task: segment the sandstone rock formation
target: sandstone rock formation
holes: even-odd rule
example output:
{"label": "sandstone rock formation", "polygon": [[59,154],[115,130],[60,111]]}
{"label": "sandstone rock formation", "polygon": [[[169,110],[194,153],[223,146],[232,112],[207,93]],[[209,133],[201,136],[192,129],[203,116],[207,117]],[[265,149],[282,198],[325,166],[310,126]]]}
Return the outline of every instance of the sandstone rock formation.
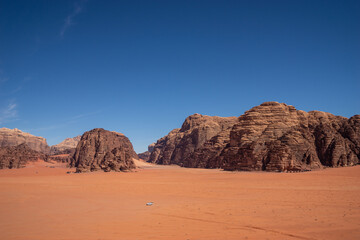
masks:
{"label": "sandstone rock formation", "polygon": [[[349,119],[318,111],[305,112],[297,110],[292,106],[275,102],[266,102],[247,111],[237,119],[231,118],[220,128],[215,124],[206,124],[211,118],[218,119],[222,118],[204,116],[197,114],[193,115],[186,119],[181,129],[175,129],[166,136],[158,140],[150,157],[150,162],[162,164],[176,164],[187,167],[220,168],[227,170],[301,171],[325,167],[348,166],[358,164],[360,160],[360,115],[356,115]],[[205,136],[199,139],[195,136]]]}
{"label": "sandstone rock formation", "polygon": [[0,128],[0,147],[11,146],[16,146],[25,143],[29,146],[28,147],[36,151],[44,153],[49,153],[49,147],[47,143],[45,138],[35,136],[25,132],[23,132],[17,129]]}
{"label": "sandstone rock formation", "polygon": [[[208,116],[199,114],[195,114],[187,117],[181,128],[172,130],[168,135],[158,140],[154,147],[153,151],[151,153],[149,161],[153,163],[164,164],[177,164],[181,166],[192,167],[207,167],[207,159],[213,159],[219,154],[217,150],[213,149],[221,148],[228,142],[223,136],[229,135],[230,129],[237,121],[237,117],[226,117]],[[211,144],[211,147],[207,153],[200,156],[204,145],[208,145]],[[195,161],[193,154],[197,152],[198,157]],[[210,167],[215,167],[216,163],[214,161],[214,166]]]}
{"label": "sandstone rock formation", "polygon": [[50,150],[50,154],[53,155],[66,154],[70,154],[70,155],[74,154],[76,147],[81,138],[81,136],[77,136],[73,138],[67,138],[59,144],[51,146]]}
{"label": "sandstone rock formation", "polygon": [[0,169],[8,168],[10,168],[8,169],[25,167],[25,165],[29,162],[33,161],[42,160],[46,161],[48,157],[44,154],[36,151],[30,148],[25,144],[24,143],[17,146],[12,146],[0,147]]}
{"label": "sandstone rock formation", "polygon": [[149,161],[152,150],[153,151],[155,144],[156,143],[153,143],[148,146],[148,151],[141,153],[138,154],[138,157],[143,160],[145,161]]}
{"label": "sandstone rock formation", "polygon": [[76,172],[83,172],[100,170],[107,171],[126,171],[135,168],[133,158],[138,159],[138,157],[134,150],[131,143],[127,137],[120,133],[105,130],[101,128],[97,128],[83,134],[76,148],[73,160],[72,159],[71,165],[77,168]]}
{"label": "sandstone rock formation", "polygon": [[[306,112],[297,110],[292,106],[281,103],[273,102],[266,102],[246,112],[239,118],[239,122],[232,129],[230,135],[230,144],[225,148],[221,154],[221,161],[223,161],[223,168],[227,170],[257,170],[280,171],[298,171],[309,170],[326,166],[332,167],[337,166],[350,166],[359,163],[359,145],[354,144],[355,139],[359,136],[359,132],[355,133],[359,126],[359,122],[352,124],[348,122],[355,122],[360,116],[354,116],[351,120],[343,117],[335,116],[329,113],[317,111]],[[350,134],[346,134],[344,129],[347,125],[347,130]],[[354,139],[354,141],[351,141],[351,134]]]}

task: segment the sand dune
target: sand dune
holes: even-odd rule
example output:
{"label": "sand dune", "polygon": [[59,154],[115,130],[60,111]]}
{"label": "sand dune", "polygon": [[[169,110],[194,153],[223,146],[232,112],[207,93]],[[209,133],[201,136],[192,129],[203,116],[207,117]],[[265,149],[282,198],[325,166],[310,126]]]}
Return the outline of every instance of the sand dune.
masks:
{"label": "sand dune", "polygon": [[[190,169],[169,166],[152,168],[147,165],[133,172],[123,173],[109,173],[99,172],[79,174],[65,174],[69,170],[62,165],[37,162],[24,169],[0,170],[0,239],[37,239],[88,239],[217,239],[357,239],[360,234],[360,166],[299,173],[227,172],[218,170]],[[154,202],[153,206],[146,206],[146,202]]]}

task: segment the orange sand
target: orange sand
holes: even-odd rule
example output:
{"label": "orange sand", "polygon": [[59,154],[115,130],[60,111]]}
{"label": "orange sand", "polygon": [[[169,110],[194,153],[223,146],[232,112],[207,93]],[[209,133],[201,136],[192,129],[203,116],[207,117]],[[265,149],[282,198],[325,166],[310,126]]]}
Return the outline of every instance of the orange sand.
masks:
{"label": "orange sand", "polygon": [[[360,166],[302,173],[225,172],[220,170],[186,169],[178,167],[149,167],[128,173],[105,173],[101,172],[80,174],[65,174],[69,170],[58,164],[53,165],[39,162],[23,169],[0,170],[0,239],[38,240],[65,239],[103,240],[116,239],[126,240],[161,239],[171,240],[176,239],[204,239],[208,240],[241,239],[360,239]],[[151,206],[145,206],[150,201],[155,203]]]}

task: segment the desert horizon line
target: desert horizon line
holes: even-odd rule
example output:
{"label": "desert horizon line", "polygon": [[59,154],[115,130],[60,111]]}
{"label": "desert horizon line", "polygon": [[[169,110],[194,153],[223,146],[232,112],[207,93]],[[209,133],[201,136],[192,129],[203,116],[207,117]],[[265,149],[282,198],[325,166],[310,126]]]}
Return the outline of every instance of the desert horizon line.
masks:
{"label": "desert horizon line", "polygon": [[[13,128],[1,127],[0,129],[3,128],[11,130],[18,130],[24,133],[32,135],[32,136],[45,139],[46,143],[50,147],[52,147],[62,143],[63,142],[69,139],[75,138],[80,136],[80,137],[87,131],[93,130],[94,129],[101,128],[106,130],[118,132],[123,134],[124,133],[120,130],[107,129],[107,128],[99,126],[92,128],[81,133],[76,136],[69,136],[61,141],[55,144],[49,145],[47,142],[47,138],[43,136],[38,136],[31,133],[29,132],[32,132],[26,129],[24,130],[17,128]],[[285,105],[294,107],[293,105],[276,101],[265,101],[260,104],[249,109],[239,116],[228,116],[210,115],[199,113],[197,112],[187,116],[184,120],[185,121],[188,117],[199,114],[200,115],[204,116],[219,117],[226,118],[235,117],[239,117],[255,107],[260,106],[263,104],[272,103],[285,104]],[[335,115],[329,112],[318,110],[312,110],[308,111],[303,111],[307,113],[316,112],[322,112],[331,114],[338,117],[341,117],[349,119],[352,117],[359,115],[360,114],[354,114],[354,115],[350,117],[346,117],[339,115]],[[90,115],[91,115],[95,113],[93,112],[89,114],[82,114],[77,116]],[[138,153],[144,153],[141,151],[135,151]],[[102,111],[101,110],[97,110],[96,113],[97,113]],[[150,143],[146,146],[148,146],[153,143]],[[298,111],[302,111],[304,110],[300,110]]]}

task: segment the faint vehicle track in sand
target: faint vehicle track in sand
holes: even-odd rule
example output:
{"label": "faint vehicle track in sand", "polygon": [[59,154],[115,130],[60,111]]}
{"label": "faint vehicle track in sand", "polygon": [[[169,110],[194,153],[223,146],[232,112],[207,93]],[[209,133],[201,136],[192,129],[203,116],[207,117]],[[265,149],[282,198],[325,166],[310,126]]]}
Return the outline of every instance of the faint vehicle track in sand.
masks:
{"label": "faint vehicle track in sand", "polygon": [[[298,239],[311,240],[316,240],[315,238],[311,238],[297,235],[293,234],[266,228],[250,225],[242,225],[244,226],[234,227],[226,227],[229,229],[233,229],[252,230],[258,230],[270,233],[280,234],[281,235],[290,237]],[[166,214],[155,214],[153,215],[158,215],[168,217],[183,219],[195,221],[220,224],[228,225],[232,225],[226,222],[216,221],[204,219],[188,217],[174,215]]]}

